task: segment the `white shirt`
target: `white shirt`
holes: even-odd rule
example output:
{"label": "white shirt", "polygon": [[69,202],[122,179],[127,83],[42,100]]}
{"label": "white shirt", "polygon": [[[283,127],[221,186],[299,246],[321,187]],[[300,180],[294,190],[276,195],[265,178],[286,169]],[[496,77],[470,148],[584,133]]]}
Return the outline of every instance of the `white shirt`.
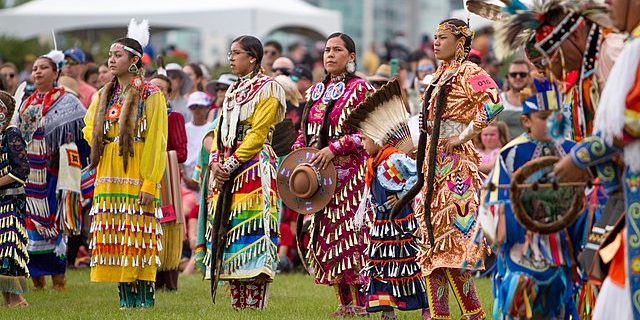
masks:
{"label": "white shirt", "polygon": [[197,163],[203,140],[207,132],[207,130],[210,126],[210,123],[207,123],[201,126],[196,126],[191,121],[185,124],[187,136],[187,147],[188,155],[187,159],[184,163],[186,171],[185,173],[187,177],[190,177],[192,172],[195,167]]}
{"label": "white shirt", "polygon": [[515,105],[510,103],[507,97],[507,92],[505,91],[500,94],[500,98],[504,108],[504,110],[514,111],[521,112],[522,110],[522,106],[520,105]]}

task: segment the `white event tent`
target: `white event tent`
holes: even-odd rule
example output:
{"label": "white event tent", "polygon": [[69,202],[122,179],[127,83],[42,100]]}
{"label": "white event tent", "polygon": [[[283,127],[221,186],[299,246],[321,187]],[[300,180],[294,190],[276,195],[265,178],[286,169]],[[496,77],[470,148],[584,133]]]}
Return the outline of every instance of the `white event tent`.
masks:
{"label": "white event tent", "polygon": [[0,10],[0,34],[13,36],[26,39],[49,33],[53,30],[60,32],[90,29],[115,28],[125,28],[131,18],[148,19],[152,28],[177,29],[193,29],[199,31],[202,36],[211,35],[226,39],[245,34],[253,35],[262,38],[275,30],[286,28],[303,28],[325,36],[342,28],[340,12],[318,8],[301,0],[109,0],[102,1],[90,0],[35,0],[14,8]]}

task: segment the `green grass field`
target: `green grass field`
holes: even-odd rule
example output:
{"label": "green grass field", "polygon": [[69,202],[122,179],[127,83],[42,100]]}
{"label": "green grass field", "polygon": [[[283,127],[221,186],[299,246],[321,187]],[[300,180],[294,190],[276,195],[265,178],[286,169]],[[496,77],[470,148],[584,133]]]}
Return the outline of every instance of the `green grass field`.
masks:
{"label": "green grass field", "polygon": [[[119,310],[117,288],[116,284],[98,284],[89,282],[89,269],[69,270],[67,274],[67,291],[57,292],[52,289],[49,277],[46,290],[29,292],[26,297],[31,306],[19,309],[3,309],[0,313],[0,319],[267,319],[271,320],[328,319],[330,313],[334,311],[337,305],[336,299],[331,288],[313,284],[311,276],[298,273],[277,276],[270,288],[270,298],[266,310],[237,312],[230,307],[227,286],[219,287],[218,300],[215,305],[211,302],[208,281],[203,281],[199,275],[181,276],[179,280],[179,290],[175,292],[157,292],[156,297],[156,307],[144,310]],[[476,282],[482,304],[488,314],[494,304],[490,289],[491,285],[489,279],[481,279]],[[400,319],[420,319],[420,312],[400,312]],[[453,320],[459,318],[459,311],[455,300],[451,300]],[[376,319],[380,316],[376,315],[370,319]]]}

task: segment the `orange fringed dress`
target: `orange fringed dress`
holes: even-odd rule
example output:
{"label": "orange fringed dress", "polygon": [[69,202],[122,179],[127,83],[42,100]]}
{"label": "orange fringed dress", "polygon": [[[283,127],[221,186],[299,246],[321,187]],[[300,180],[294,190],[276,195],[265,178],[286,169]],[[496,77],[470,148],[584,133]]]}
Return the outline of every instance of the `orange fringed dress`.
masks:
{"label": "orange fringed dress", "polygon": [[[431,203],[431,219],[433,226],[435,245],[430,246],[427,234],[423,202],[416,209],[416,216],[421,226],[424,248],[420,252],[418,259],[424,275],[428,277],[435,268],[448,268],[461,269],[465,263],[470,267],[481,267],[484,248],[484,244],[475,244],[473,238],[480,228],[476,220],[479,200],[478,190],[482,182],[478,169],[480,158],[471,140],[454,149],[453,154],[445,154],[441,140],[459,135],[466,129],[478,133],[494,118],[501,108],[498,91],[488,74],[474,63],[466,61],[457,68],[443,64],[436,72],[434,79],[441,78],[430,96],[426,126],[432,125],[438,93],[441,85],[449,85],[446,102],[442,117],[436,164],[433,197]],[[425,159],[422,171],[427,182],[428,159]],[[430,149],[430,136],[427,140],[426,151]],[[426,193],[426,182],[421,194]]]}

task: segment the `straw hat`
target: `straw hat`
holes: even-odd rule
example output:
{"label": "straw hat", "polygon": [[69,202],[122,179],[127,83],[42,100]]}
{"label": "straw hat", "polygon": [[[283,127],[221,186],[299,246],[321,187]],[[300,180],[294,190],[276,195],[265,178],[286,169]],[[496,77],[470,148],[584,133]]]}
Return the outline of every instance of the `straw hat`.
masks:
{"label": "straw hat", "polygon": [[382,64],[377,69],[375,74],[366,78],[367,81],[372,82],[386,82],[390,80],[391,80],[391,69],[390,65],[386,64]]}

